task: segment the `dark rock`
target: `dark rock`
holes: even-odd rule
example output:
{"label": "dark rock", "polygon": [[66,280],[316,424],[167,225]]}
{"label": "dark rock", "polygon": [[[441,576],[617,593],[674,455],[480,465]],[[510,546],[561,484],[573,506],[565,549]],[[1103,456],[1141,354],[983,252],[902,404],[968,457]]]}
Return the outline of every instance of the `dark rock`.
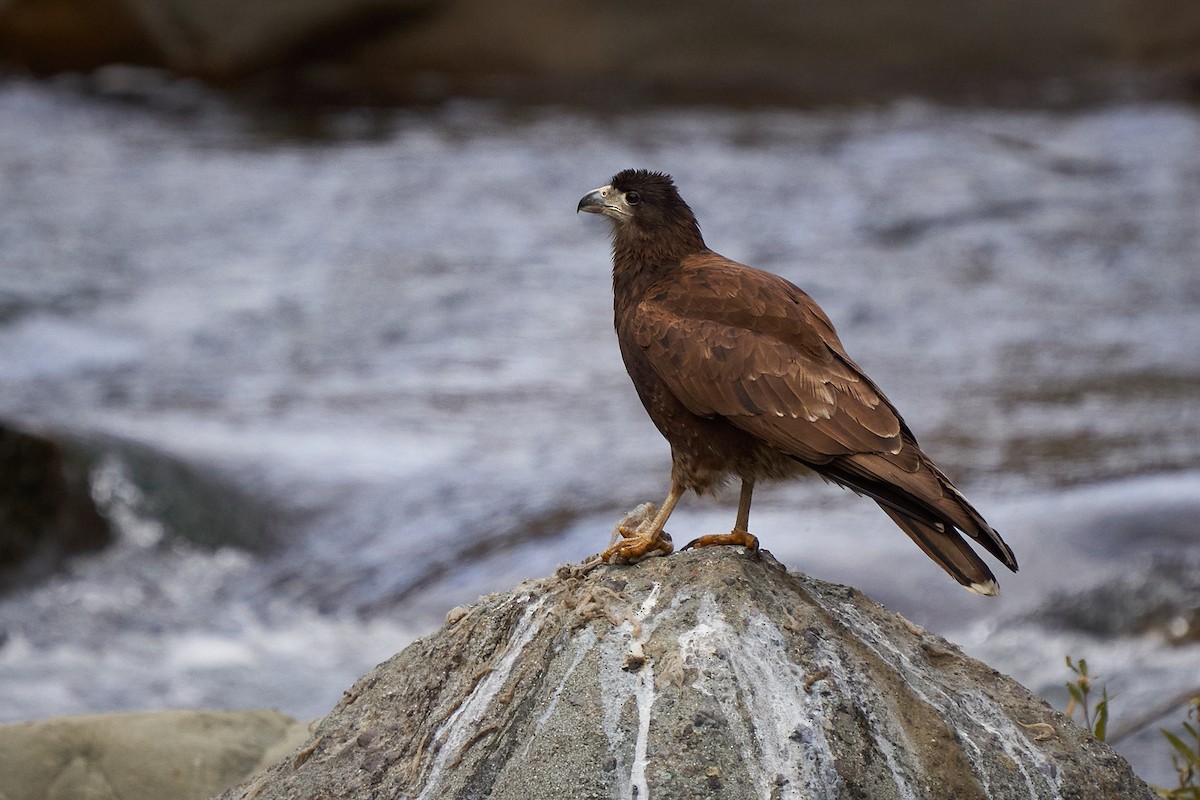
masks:
{"label": "dark rock", "polygon": [[73,440],[83,452],[89,453],[99,464],[97,485],[102,485],[101,507],[116,518],[118,513],[153,521],[161,526],[164,533],[204,548],[236,547],[253,551],[268,551],[275,542],[278,511],[264,493],[216,464],[190,459],[145,443],[108,436],[89,436]]}
{"label": "dark rock", "polygon": [[181,73],[219,79],[241,75],[294,58],[305,48],[322,41],[327,49],[343,38],[355,41],[380,27],[392,28],[397,20],[430,6],[433,0],[264,0],[254,3],[171,0],[20,0],[0,6],[0,50],[6,57],[39,71],[85,70],[120,61],[169,68]]}
{"label": "dark rock", "polygon": [[[853,590],[790,574],[767,554],[755,559],[734,548],[714,548],[566,577],[523,583],[511,592],[484,598],[437,633],[418,641],[359,681],[299,751],[223,798],[430,798],[631,797],[887,798],[1152,798],[1156,795],[1114,753],[1019,685]],[[390,756],[371,760],[371,779],[363,780],[362,736],[371,731],[370,750]],[[607,587],[613,574],[627,581],[622,592]],[[642,663],[638,670],[624,669],[631,656]]]}
{"label": "dark rock", "polygon": [[1118,2],[998,0],[972,4],[969,15],[949,0],[922,0],[898,5],[890,0],[864,0],[851,4],[763,0],[748,7],[709,0],[649,4],[481,0],[263,0],[253,3],[189,0],[14,0],[0,5],[0,51],[8,61],[43,71],[91,69],[123,60],[221,81],[275,73],[280,84],[343,97],[400,100],[438,99],[460,93],[589,101],[652,97],[694,102],[825,101],[947,91],[975,99],[990,86],[994,99],[1010,99],[1023,83],[1043,84],[1043,95],[1062,96],[1065,76],[1083,84],[1107,82],[1126,92],[1134,81],[1112,81],[1113,68],[1149,66],[1183,84],[1200,75],[1200,13],[1192,0],[1122,0]]}
{"label": "dark rock", "polygon": [[1200,641],[1200,565],[1184,559],[1166,560],[1159,558],[1148,564],[1130,564],[1127,573],[1115,576],[1103,583],[1075,593],[1051,595],[1031,617],[1045,626],[1063,630],[1075,630],[1102,637],[1138,636],[1154,633],[1175,644]]}
{"label": "dark rock", "polygon": [[364,48],[343,65],[351,82],[418,99],[464,92],[521,96],[522,92],[549,93],[567,100],[628,101],[631,97],[691,102],[820,102],[929,93],[1011,100],[1024,83],[1062,94],[1070,81],[1045,87],[1047,79],[1068,77],[1083,85],[1101,67],[1151,64],[1195,76],[1196,65],[1179,56],[1200,30],[1188,0],[1158,0],[1155,18],[1146,21],[1136,0],[1103,4],[1074,0],[1049,7],[1034,0],[997,0],[973,4],[969,15],[944,0],[924,0],[899,6],[886,0],[838,4],[769,0],[746,7],[713,0],[683,3],[627,4],[562,3],[551,0],[518,3],[463,0],[443,6],[420,25],[402,27]]}
{"label": "dark rock", "polygon": [[92,500],[86,463],[47,438],[24,433],[0,424],[0,591],[16,580],[39,577],[50,572],[71,554],[99,549],[109,543],[112,537],[109,527]]}
{"label": "dark rock", "polygon": [[124,0],[125,5],[141,21],[145,34],[163,56],[165,66],[187,73],[221,78],[242,75],[302,56],[306,48],[334,50],[370,36],[380,29],[403,25],[411,15],[432,6],[436,0],[261,0],[250,4],[233,0]]}
{"label": "dark rock", "polygon": [[135,16],[122,0],[13,0],[0,6],[0,51],[3,61],[18,64],[39,73],[92,69],[113,62],[153,64],[160,58]]}

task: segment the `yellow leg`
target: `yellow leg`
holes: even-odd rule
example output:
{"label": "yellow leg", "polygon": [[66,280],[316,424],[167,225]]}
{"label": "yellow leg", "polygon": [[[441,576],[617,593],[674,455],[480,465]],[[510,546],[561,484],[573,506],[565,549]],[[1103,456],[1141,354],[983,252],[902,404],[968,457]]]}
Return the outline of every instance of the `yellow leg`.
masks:
{"label": "yellow leg", "polygon": [[685,545],[682,549],[687,549],[725,545],[738,545],[743,546],[752,551],[756,551],[759,546],[758,539],[748,532],[748,520],[754,484],[754,480],[744,479],[742,483],[737,514],[734,528],[729,534],[716,534],[701,536]]}
{"label": "yellow leg", "polygon": [[621,539],[599,555],[600,561],[607,563],[631,563],[655,551],[659,551],[665,556],[673,551],[673,545],[670,537],[663,532],[666,522],[683,493],[684,489],[673,481],[671,489],[654,519],[633,529],[621,525],[618,529]]}

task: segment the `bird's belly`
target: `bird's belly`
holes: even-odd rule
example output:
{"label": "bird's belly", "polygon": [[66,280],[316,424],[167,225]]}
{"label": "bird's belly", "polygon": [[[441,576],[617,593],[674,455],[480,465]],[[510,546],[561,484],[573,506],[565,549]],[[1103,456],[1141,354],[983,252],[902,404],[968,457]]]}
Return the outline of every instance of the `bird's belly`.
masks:
{"label": "bird's belly", "polygon": [[741,430],[723,417],[704,418],[686,412],[687,417],[672,417],[673,433],[669,434],[659,425],[671,445],[673,475],[684,485],[700,495],[716,490],[732,477],[754,481],[781,480],[810,472],[803,464]]}
{"label": "bird's belly", "polygon": [[765,444],[721,416],[706,417],[692,413],[669,389],[648,364],[640,363],[635,354],[632,358],[626,358],[626,366],[649,416],[671,447],[673,479],[700,495],[715,490],[733,477],[754,480],[777,480],[796,476],[808,472],[804,465],[780,451]]}

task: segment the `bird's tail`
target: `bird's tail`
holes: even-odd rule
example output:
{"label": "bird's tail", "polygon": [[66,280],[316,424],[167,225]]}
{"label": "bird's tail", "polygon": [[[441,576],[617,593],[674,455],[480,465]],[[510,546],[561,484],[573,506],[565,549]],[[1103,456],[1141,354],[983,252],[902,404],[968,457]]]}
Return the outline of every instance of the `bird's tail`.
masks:
{"label": "bird's tail", "polygon": [[957,581],[971,591],[981,595],[994,596],[999,593],[998,583],[993,573],[953,526],[944,524],[939,528],[916,519],[880,501],[880,507],[925,553]]}

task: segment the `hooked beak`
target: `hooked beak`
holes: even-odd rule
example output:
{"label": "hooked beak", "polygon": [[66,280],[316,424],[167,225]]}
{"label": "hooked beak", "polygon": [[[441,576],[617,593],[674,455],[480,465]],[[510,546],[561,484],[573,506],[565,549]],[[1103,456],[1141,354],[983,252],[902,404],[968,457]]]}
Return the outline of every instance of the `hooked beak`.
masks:
{"label": "hooked beak", "polygon": [[609,185],[592,190],[581,199],[577,207],[577,213],[582,211],[600,214],[616,219],[629,217],[631,212],[621,193]]}
{"label": "hooked beak", "polygon": [[605,197],[612,194],[612,190],[611,186],[606,186],[589,191],[579,202],[577,208],[577,213],[581,211],[586,211],[590,213],[604,213],[605,203]]}

